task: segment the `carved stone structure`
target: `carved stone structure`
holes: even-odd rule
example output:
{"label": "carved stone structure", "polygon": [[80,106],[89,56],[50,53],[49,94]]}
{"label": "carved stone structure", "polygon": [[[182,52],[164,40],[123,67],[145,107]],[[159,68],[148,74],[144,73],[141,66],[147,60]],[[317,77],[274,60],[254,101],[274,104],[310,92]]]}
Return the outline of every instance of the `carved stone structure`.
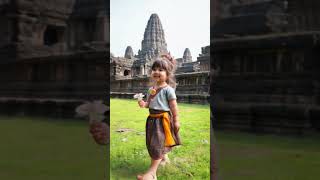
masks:
{"label": "carved stone structure", "polygon": [[0,87],[0,100],[1,112],[6,113],[18,111],[22,113],[36,114],[41,112],[45,115],[49,110],[51,115],[60,116],[73,116],[74,112],[74,107],[78,104],[86,100],[90,100],[99,99],[103,100],[107,98],[109,66],[108,62],[109,54],[108,50],[109,44],[109,12],[105,0],[66,0],[48,1],[36,0],[32,1],[22,0],[8,0],[0,2],[0,22],[1,26],[0,35],[0,83],[4,85]]}
{"label": "carved stone structure", "polygon": [[190,48],[186,48],[184,52],[183,56],[182,60],[183,58],[183,63],[190,62],[192,62],[192,58],[191,53],[189,49]]}
{"label": "carved stone structure", "polygon": [[207,47],[202,47],[202,52],[199,56],[198,58],[197,56],[197,61],[199,64],[198,70],[196,71],[210,71],[210,46],[205,46]]}
{"label": "carved stone structure", "polygon": [[[199,71],[199,63],[198,61],[194,62],[193,63],[191,53],[189,49],[190,48],[186,48],[185,50],[182,58],[178,58],[176,59],[177,63],[177,67],[178,65],[176,72],[178,74],[184,73],[197,72]],[[208,60],[210,59],[209,57]]]}
{"label": "carved stone structure", "polygon": [[167,53],[167,44],[165,40],[164,30],[163,30],[161,22],[157,14],[152,14],[147,24],[147,27],[145,28],[144,37],[142,41],[142,48],[138,55],[143,57],[144,56],[151,57],[151,58],[161,53]]}
{"label": "carved stone structure", "polygon": [[[318,120],[320,112],[319,93],[319,60],[320,40],[319,21],[315,21],[319,11],[308,11],[320,7],[320,3],[316,1],[255,1],[222,1],[215,0],[213,6],[220,11],[215,14],[212,29],[215,34],[211,42],[213,48],[211,67],[213,78],[211,89],[214,89],[214,102],[217,106],[213,108],[215,117],[214,126],[219,129],[234,129],[258,132],[294,133],[300,134],[310,130],[320,130],[320,124]],[[240,22],[250,22],[245,25]],[[258,21],[260,17],[263,21]]]}
{"label": "carved stone structure", "polygon": [[133,59],[134,58],[134,54],[131,46],[129,46],[126,48],[125,55],[124,57],[128,59]]}
{"label": "carved stone structure", "polygon": [[[159,18],[157,14],[152,14],[147,24],[142,42],[142,46],[137,55],[134,55],[132,48],[128,45],[124,57],[111,57],[110,61],[111,67],[110,66],[111,78],[111,92],[114,97],[127,97],[131,98],[132,94],[145,91],[148,87],[148,83],[149,79],[148,75],[150,71],[153,61],[163,53],[168,53],[167,46],[165,39],[165,35]],[[176,70],[178,86],[177,91],[180,101],[185,102],[206,103],[208,96],[208,86],[210,54],[208,50],[210,50],[209,46],[202,48],[202,53],[196,62],[192,62],[192,58],[190,50],[186,47],[182,58],[177,58],[178,69]],[[201,65],[207,67],[201,69]]]}
{"label": "carved stone structure", "polygon": [[167,53],[167,45],[165,39],[164,31],[162,27],[162,25],[159,18],[157,14],[152,14],[149,20],[145,29],[144,36],[141,45],[141,50],[139,50],[137,56],[136,55],[137,60],[133,62],[132,71],[132,76],[136,77],[139,76],[146,76],[150,70],[151,69],[152,61],[159,56],[164,53]]}
{"label": "carved stone structure", "polygon": [[[132,58],[115,57],[111,57],[110,60],[110,70],[111,74],[109,75],[113,78],[111,79],[119,79],[130,78],[133,76],[132,72],[132,68],[133,64],[136,59],[137,58],[132,57]],[[126,56],[128,55],[126,50]],[[127,49],[128,51],[128,48]]]}
{"label": "carved stone structure", "polygon": [[[168,53],[167,46],[165,39],[164,31],[161,24],[160,20],[157,14],[152,14],[147,24],[144,34],[144,38],[142,41],[142,46],[141,50],[139,50],[137,55],[134,55],[132,48],[129,45],[127,48],[124,57],[111,57],[111,65],[112,63],[111,71],[114,73],[111,73],[113,79],[119,79],[137,77],[142,77],[146,76],[150,71],[151,66],[153,61],[163,53]],[[206,51],[210,50],[209,46],[202,48],[202,53],[199,58],[197,62],[193,62],[190,50],[187,47],[185,50],[182,58],[176,58],[178,67],[176,73],[186,73],[202,71],[209,71],[209,65],[206,69],[204,68],[200,69],[200,60],[203,66],[205,63],[209,64],[210,58],[209,59],[210,54]],[[127,73],[130,72],[130,74]]]}
{"label": "carved stone structure", "polygon": [[187,63],[192,62],[192,58],[191,53],[189,49],[190,48],[186,48],[183,54],[183,57],[182,58],[178,58],[176,59],[177,63],[177,66],[180,67],[181,67],[183,63]]}
{"label": "carved stone structure", "polygon": [[[176,77],[178,85],[176,90],[177,96],[178,101],[181,102],[192,103],[207,104],[209,96],[208,94],[209,90],[209,71],[205,72],[197,72],[191,73],[177,74]],[[111,95],[112,97],[132,99],[135,93],[142,93],[147,94],[146,90],[150,87],[149,84],[149,77],[138,77],[134,78],[131,78],[115,80],[111,80]]]}
{"label": "carved stone structure", "polygon": [[236,1],[232,0],[222,0],[220,1],[216,1],[217,11],[215,18],[214,23],[213,33],[214,37],[228,37],[258,34],[263,34],[271,32],[284,32],[289,28],[288,25],[287,7],[283,0],[276,1],[272,0],[246,0],[242,1],[240,0]]}

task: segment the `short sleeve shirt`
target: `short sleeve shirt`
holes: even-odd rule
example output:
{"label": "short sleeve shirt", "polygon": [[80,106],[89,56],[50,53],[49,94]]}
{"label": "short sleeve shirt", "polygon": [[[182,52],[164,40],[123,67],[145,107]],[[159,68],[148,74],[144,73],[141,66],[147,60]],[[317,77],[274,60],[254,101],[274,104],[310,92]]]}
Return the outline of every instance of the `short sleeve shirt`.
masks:
{"label": "short sleeve shirt", "polygon": [[[174,99],[178,99],[176,98],[175,89],[169,86],[165,86],[167,87],[162,88],[156,96],[150,100],[149,107],[149,109],[161,110],[166,111],[170,111],[169,101]],[[149,94],[148,93],[147,98],[149,98]]]}

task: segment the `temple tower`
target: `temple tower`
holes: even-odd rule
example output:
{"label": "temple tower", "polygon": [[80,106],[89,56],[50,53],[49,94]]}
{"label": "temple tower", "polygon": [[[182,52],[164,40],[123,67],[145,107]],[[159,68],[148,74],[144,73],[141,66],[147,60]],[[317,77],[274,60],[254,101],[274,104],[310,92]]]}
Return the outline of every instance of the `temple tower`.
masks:
{"label": "temple tower", "polygon": [[126,48],[124,57],[128,59],[133,59],[134,55],[133,50],[131,46],[127,46],[127,48]]}
{"label": "temple tower", "polygon": [[190,62],[192,62],[192,58],[191,53],[189,49],[190,48],[186,48],[183,55],[183,63]]}
{"label": "temple tower", "polygon": [[146,76],[150,70],[152,63],[153,60],[157,57],[163,53],[167,53],[167,44],[165,40],[164,30],[163,30],[161,22],[159,16],[156,14],[152,14],[149,19],[147,25],[145,29],[144,36],[142,42],[141,50],[138,51],[138,55],[137,57],[138,59],[134,62],[132,70],[133,74],[133,76]]}
{"label": "temple tower", "polygon": [[166,53],[167,51],[167,44],[165,40],[164,30],[163,30],[161,22],[158,15],[156,14],[152,14],[149,20],[145,29],[143,41],[142,39],[141,55],[146,55],[151,59],[160,54],[161,53]]}

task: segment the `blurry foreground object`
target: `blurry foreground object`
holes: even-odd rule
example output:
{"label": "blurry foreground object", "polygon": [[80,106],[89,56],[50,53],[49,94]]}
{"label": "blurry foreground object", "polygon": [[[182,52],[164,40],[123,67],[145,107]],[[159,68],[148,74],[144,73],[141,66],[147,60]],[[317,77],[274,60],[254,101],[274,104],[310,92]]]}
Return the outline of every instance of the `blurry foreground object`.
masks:
{"label": "blurry foreground object", "polygon": [[104,112],[109,111],[109,107],[103,104],[102,101],[94,101],[92,102],[88,102],[77,107],[75,111],[79,117],[88,117],[90,126],[90,132],[96,142],[97,143],[102,145],[110,143],[109,142],[109,127],[105,121],[104,123],[105,117]]}

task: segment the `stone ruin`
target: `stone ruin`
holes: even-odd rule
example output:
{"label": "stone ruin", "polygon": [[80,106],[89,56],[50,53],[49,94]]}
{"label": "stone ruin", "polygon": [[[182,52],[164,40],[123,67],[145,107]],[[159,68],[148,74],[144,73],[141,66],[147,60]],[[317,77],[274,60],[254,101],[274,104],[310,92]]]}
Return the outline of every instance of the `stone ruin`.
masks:
{"label": "stone ruin", "polygon": [[[138,50],[137,56],[129,45],[125,52],[124,57],[114,57],[113,54],[110,58],[111,93],[113,97],[119,97],[132,98],[133,93],[145,92],[148,87],[149,77],[148,77],[151,70],[151,66],[154,60],[162,55],[160,54],[168,53],[164,31],[160,20],[158,14],[152,14],[146,26],[143,39],[141,44],[141,50]],[[186,47],[182,58],[176,58],[177,62],[176,78],[178,84],[177,91],[178,99],[182,102],[207,103],[207,99],[209,95],[209,82],[210,60],[210,46],[202,47],[202,53],[197,57],[197,61],[193,62],[190,50]]]}
{"label": "stone ruin", "polygon": [[[113,79],[118,79],[138,77],[142,77],[146,76],[150,71],[151,66],[153,61],[161,55],[161,54],[168,53],[167,46],[165,39],[164,31],[162,27],[161,22],[157,14],[152,14],[148,22],[144,33],[144,37],[142,41],[142,46],[141,50],[138,50],[138,54],[136,56],[131,46],[127,47],[125,52],[124,57],[115,57],[112,55],[110,59],[110,63],[112,64],[111,70],[111,74]],[[183,54],[183,58],[176,58],[177,62],[177,74],[182,73],[194,72],[205,71],[210,71],[210,67],[200,69],[200,65],[202,67],[209,64],[209,56],[210,46],[202,47],[202,54],[200,54],[198,58],[200,60],[193,62],[191,53],[189,49],[190,48],[186,48]]]}
{"label": "stone ruin", "polygon": [[319,78],[320,22],[319,15],[320,2],[315,0],[300,1],[296,0],[285,1],[281,0],[260,0],[248,1],[216,0],[211,4],[214,11],[211,18],[212,23],[211,28],[212,33],[211,46],[215,48],[211,52],[211,74],[212,82],[210,87],[212,95],[212,109],[214,121],[214,127],[218,129],[230,129],[241,130],[259,133],[285,133],[304,134],[315,131],[320,132],[320,124],[318,120],[320,116],[319,89]]}
{"label": "stone ruin", "polygon": [[27,0],[2,0],[0,3],[0,23],[2,28],[0,30],[0,81],[2,85],[0,88],[0,113],[14,114],[14,113],[43,115],[48,116],[54,116],[73,117],[74,113],[74,107],[88,100],[108,100],[109,85],[108,83],[109,65],[108,61],[109,55],[109,10],[107,1],[103,0],[59,0],[51,1],[35,0],[31,1]]}

